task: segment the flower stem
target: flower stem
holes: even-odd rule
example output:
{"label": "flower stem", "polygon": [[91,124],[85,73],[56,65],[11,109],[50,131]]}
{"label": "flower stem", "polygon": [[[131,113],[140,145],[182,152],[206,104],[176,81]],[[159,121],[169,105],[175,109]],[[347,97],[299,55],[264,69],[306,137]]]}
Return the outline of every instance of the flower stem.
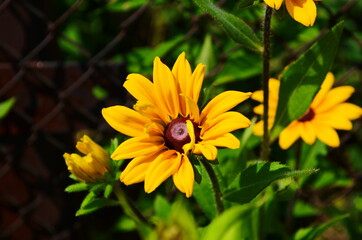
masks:
{"label": "flower stem", "polygon": [[113,188],[113,191],[117,198],[119,203],[123,209],[126,215],[127,215],[138,224],[140,223],[143,224],[150,226],[152,226],[152,225],[142,214],[135,205],[130,202],[124,191],[121,188],[119,184],[115,184]]}
{"label": "flower stem", "polygon": [[209,176],[212,183],[217,210],[217,211],[219,215],[224,211],[224,207],[222,199],[222,194],[219,183],[213,168],[212,167],[208,161],[204,159],[201,160],[201,161],[207,172]]}
{"label": "flower stem", "polygon": [[264,123],[263,128],[263,139],[261,151],[261,159],[265,161],[269,161],[270,147],[270,138],[268,126],[268,120],[269,98],[269,86],[270,64],[270,25],[272,13],[272,8],[266,6],[264,22],[263,45],[264,45],[263,58],[263,74],[262,78],[263,100],[263,119]]}

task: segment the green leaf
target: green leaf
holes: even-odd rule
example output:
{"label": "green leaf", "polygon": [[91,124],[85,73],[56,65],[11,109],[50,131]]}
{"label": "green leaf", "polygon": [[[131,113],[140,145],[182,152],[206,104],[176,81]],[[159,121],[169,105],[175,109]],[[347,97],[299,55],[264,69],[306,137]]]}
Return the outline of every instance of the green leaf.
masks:
{"label": "green leaf", "polygon": [[104,197],[107,198],[110,196],[113,190],[113,185],[111,184],[107,184],[104,190]]}
{"label": "green leaf", "polygon": [[210,0],[194,0],[195,3],[203,10],[207,12],[218,21],[227,33],[235,42],[240,44],[248,48],[258,52],[261,52],[263,48],[260,40],[251,28],[244,21],[237,17],[229,13],[228,13],[214,5]]}
{"label": "green leaf", "polygon": [[89,190],[89,184],[83,182],[81,183],[77,183],[70,185],[67,187],[66,186],[65,192],[76,192]]}
{"label": "green leaf", "polygon": [[350,216],[347,214],[345,215],[339,216],[332,219],[325,223],[315,227],[311,227],[298,230],[298,231],[292,239],[293,240],[313,240],[317,238],[319,236],[327,229],[334,224]]}
{"label": "green leaf", "polygon": [[297,60],[286,68],[282,74],[279,95],[278,109],[276,114],[274,126],[272,130],[272,135],[277,136],[281,130],[294,120],[302,116],[307,110],[320,87],[326,75],[330,69],[337,51],[343,27],[343,22],[341,22],[336,25]]}
{"label": "green leaf", "polygon": [[95,97],[96,98],[99,100],[103,100],[107,98],[108,94],[107,90],[103,88],[100,86],[96,86],[92,88],[92,93]]}
{"label": "green leaf", "polygon": [[201,50],[198,56],[196,61],[197,63],[201,63],[207,66],[206,71],[207,72],[214,68],[216,61],[215,56],[213,50],[213,46],[211,36],[210,34],[207,34],[205,37]]}
{"label": "green leaf", "polygon": [[[313,145],[309,145],[303,142],[301,150],[300,163],[300,168],[303,169],[310,169],[315,168],[318,166],[318,162],[322,157],[326,156],[328,152],[327,150],[327,146],[323,143],[319,141],[316,141]],[[299,183],[303,183],[308,177],[309,176],[304,176],[300,178],[299,179]]]}
{"label": "green leaf", "polygon": [[106,9],[110,11],[117,12],[125,12],[138,8],[147,3],[147,0],[130,0],[126,1],[122,0],[117,0],[119,1],[108,1],[110,2],[106,5]]}
{"label": "green leaf", "polygon": [[273,182],[277,180],[291,177],[295,177],[299,176],[313,173],[317,171],[316,169],[303,170],[293,171],[286,166],[277,162],[259,162],[247,168],[240,173],[239,183],[239,187],[236,189],[232,189],[226,192],[224,196],[225,199],[232,202],[236,202],[242,204],[250,202],[254,197]]}
{"label": "green leaf", "polygon": [[203,164],[199,163],[198,165],[194,165],[197,169],[201,176],[201,180],[200,184],[195,183],[194,188],[193,195],[200,206],[208,218],[211,219],[215,218],[217,215],[217,207],[214,196],[214,192],[212,183],[210,178]]}
{"label": "green leaf", "polygon": [[157,195],[155,201],[154,200],[155,215],[166,221],[168,218],[170,214],[171,210],[171,206],[169,202],[163,197],[161,195]]}
{"label": "green leaf", "polygon": [[10,98],[0,103],[0,119],[4,118],[6,116],[13,106],[15,102],[15,98],[13,97],[11,98]]}
{"label": "green leaf", "polygon": [[239,3],[238,7],[240,8],[244,8],[248,7],[261,3],[262,0],[242,0],[241,3]]}
{"label": "green leaf", "polygon": [[242,228],[244,218],[256,207],[253,205],[243,205],[241,206],[235,206],[229,209],[213,220],[210,225],[208,225],[204,231],[203,235],[201,239],[204,240],[217,240],[238,239],[244,239],[245,235],[243,233],[243,226]]}
{"label": "green leaf", "polygon": [[113,206],[119,204],[115,201],[106,199],[97,198],[93,198],[93,199],[87,202],[87,204],[84,204],[82,203],[83,206],[76,212],[76,216],[78,216],[88,214],[100,209],[107,206]]}

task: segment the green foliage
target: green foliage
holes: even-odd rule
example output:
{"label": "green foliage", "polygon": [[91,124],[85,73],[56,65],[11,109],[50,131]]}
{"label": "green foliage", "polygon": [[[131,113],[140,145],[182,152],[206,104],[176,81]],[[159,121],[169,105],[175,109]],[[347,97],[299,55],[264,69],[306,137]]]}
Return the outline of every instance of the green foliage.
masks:
{"label": "green foliage", "polygon": [[245,226],[243,223],[245,218],[251,211],[255,206],[248,204],[250,205],[235,206],[229,209],[219,216],[212,221],[203,232],[201,239],[214,240],[240,239],[245,239],[246,236],[244,232]]}
{"label": "green foliage", "polygon": [[330,69],[337,51],[339,42],[342,33],[343,25],[343,21],[335,26],[300,57],[286,68],[281,75],[278,106],[272,133],[275,136],[290,123],[304,114],[308,108],[324,79]]}
{"label": "green foliage", "polygon": [[311,227],[304,229],[300,229],[292,239],[295,240],[311,240],[315,239],[319,236],[327,229],[332,225],[348,217],[348,215],[341,215],[343,216],[339,216],[332,219],[327,222],[315,227]]}
{"label": "green foliage", "polygon": [[316,169],[304,170],[298,170],[292,171],[286,166],[277,162],[258,162],[243,170],[240,174],[238,187],[235,189],[231,189],[226,192],[224,198],[229,201],[236,202],[242,204],[250,202],[254,198],[264,189],[272,183],[277,180],[283,179],[285,178],[296,177],[313,173],[317,171]]}
{"label": "green foliage", "polygon": [[4,118],[6,116],[13,106],[15,102],[16,101],[14,97],[13,97],[11,98],[10,98],[2,102],[0,102],[0,119]]}
{"label": "green foliage", "polygon": [[234,15],[228,13],[214,5],[210,0],[194,0],[195,3],[201,8],[208,13],[219,22],[224,29],[231,38],[236,42],[246,47],[258,52],[261,52],[262,48],[260,40],[251,28],[242,20]]}

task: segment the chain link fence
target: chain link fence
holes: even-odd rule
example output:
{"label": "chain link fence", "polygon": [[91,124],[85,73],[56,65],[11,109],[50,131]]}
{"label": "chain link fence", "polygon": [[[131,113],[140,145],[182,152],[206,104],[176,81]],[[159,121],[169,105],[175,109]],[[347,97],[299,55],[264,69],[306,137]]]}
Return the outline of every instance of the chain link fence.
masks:
{"label": "chain link fence", "polygon": [[[74,214],[80,202],[76,195],[69,197],[64,192],[65,185],[69,184],[67,170],[61,154],[75,147],[76,133],[87,131],[96,140],[101,140],[110,129],[101,117],[101,107],[125,103],[128,97],[122,89],[122,80],[126,75],[123,62],[107,61],[117,46],[123,42],[128,29],[144,15],[147,4],[121,19],[118,32],[114,33],[113,39],[101,49],[92,52],[63,35],[61,29],[83,5],[84,1],[78,0],[58,15],[54,1],[5,0],[0,2],[0,102],[15,96],[16,103],[9,113],[0,123],[0,239],[81,239],[79,230],[88,227],[85,220],[77,220]],[[83,53],[85,61],[75,61],[71,62],[62,60],[58,43],[61,39]],[[107,89],[107,98],[99,99],[93,93],[98,88]]]}

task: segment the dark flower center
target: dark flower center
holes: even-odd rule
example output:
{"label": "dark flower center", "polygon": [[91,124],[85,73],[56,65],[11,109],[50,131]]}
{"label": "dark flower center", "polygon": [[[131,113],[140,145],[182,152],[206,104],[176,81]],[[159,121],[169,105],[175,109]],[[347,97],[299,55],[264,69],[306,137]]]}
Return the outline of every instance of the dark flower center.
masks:
{"label": "dark flower center", "polygon": [[[164,131],[165,140],[165,144],[168,148],[173,149],[174,149],[179,152],[183,153],[183,146],[191,141],[187,128],[186,123],[187,120],[189,120],[188,118],[179,117],[170,122],[166,127]],[[196,144],[200,139],[200,129],[197,125],[197,124],[190,120],[192,122],[194,128],[195,140]]]}
{"label": "dark flower center", "polygon": [[300,122],[304,122],[309,121],[313,119],[315,115],[315,113],[312,108],[308,108],[308,110],[297,120]]}

